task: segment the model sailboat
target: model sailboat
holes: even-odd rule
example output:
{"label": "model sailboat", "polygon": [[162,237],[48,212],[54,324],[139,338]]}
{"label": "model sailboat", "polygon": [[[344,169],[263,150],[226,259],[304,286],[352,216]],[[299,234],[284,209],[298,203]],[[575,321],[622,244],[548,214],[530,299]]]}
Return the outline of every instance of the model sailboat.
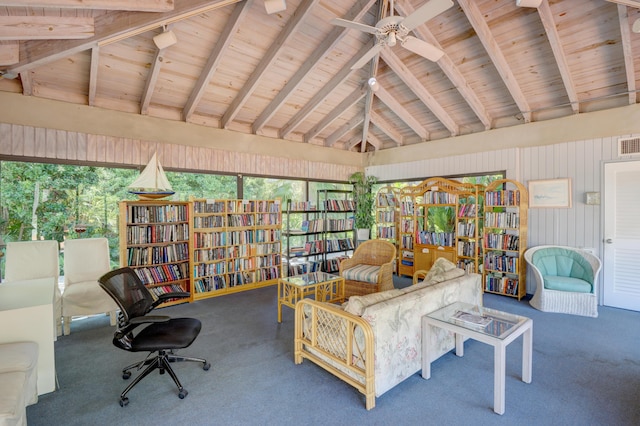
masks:
{"label": "model sailboat", "polygon": [[152,199],[157,199],[169,196],[175,193],[172,188],[167,178],[161,165],[157,159],[155,152],[147,165],[135,181],[128,186],[129,192],[137,195],[141,198]]}

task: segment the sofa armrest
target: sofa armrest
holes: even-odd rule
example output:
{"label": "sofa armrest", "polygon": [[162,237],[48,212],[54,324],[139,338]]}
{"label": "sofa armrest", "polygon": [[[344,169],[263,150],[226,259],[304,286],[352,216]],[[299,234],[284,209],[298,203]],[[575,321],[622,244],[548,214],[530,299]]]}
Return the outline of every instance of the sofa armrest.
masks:
{"label": "sofa armrest", "polygon": [[361,318],[345,311],[334,305],[309,299],[303,299],[296,304],[295,312],[294,351],[294,362],[299,365],[306,358],[328,371],[340,379],[353,386],[365,395],[367,411],[375,406],[375,388],[374,367],[375,363],[374,348],[374,337],[370,324]]}
{"label": "sofa armrest", "polygon": [[412,280],[413,285],[417,284],[419,280],[424,279],[428,272],[427,270],[416,270],[413,275],[413,282]]}

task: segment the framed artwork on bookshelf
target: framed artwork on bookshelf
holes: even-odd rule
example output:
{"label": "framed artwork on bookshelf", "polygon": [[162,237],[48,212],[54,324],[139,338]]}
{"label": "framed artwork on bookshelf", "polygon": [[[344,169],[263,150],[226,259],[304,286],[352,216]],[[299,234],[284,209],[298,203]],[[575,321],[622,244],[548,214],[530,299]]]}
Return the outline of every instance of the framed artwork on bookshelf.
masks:
{"label": "framed artwork on bookshelf", "polygon": [[571,178],[560,178],[562,179],[538,180],[531,180],[528,182],[529,204],[529,208],[571,208]]}

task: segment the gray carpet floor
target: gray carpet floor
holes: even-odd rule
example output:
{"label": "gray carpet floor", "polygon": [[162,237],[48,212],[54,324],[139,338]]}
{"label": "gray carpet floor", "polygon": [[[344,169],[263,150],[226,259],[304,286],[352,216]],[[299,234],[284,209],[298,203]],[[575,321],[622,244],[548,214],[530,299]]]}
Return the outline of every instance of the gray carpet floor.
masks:
{"label": "gray carpet floor", "polygon": [[[38,403],[26,409],[29,426],[48,425],[351,425],[355,424],[380,425],[428,424],[441,425],[640,425],[640,313],[600,306],[600,315],[597,319],[536,311],[527,302],[493,295],[484,295],[484,305],[532,318],[534,323],[533,382],[527,385],[521,381],[521,337],[507,348],[506,411],[501,417],[493,412],[493,348],[478,342],[466,341],[464,358],[448,353],[432,364],[432,378],[426,381],[417,373],[377,399],[374,410],[365,410],[363,396],[353,388],[308,361],[296,366],[293,361],[293,311],[285,307],[281,324],[277,323],[276,287],[269,287],[162,309],[161,314],[198,317],[203,323],[201,335],[184,354],[207,358],[213,366],[205,372],[198,363],[175,363],[175,371],[190,394],[183,400],[178,398],[176,389],[169,376],[150,375],[129,393],[130,404],[122,409],[118,403],[120,393],[128,383],[121,378],[121,368],[144,357],[117,349],[111,343],[113,330],[106,315],[73,321],[71,335],[58,338],[56,345],[56,362],[59,390],[41,397]],[[406,280],[399,280],[398,286],[407,285]]]}

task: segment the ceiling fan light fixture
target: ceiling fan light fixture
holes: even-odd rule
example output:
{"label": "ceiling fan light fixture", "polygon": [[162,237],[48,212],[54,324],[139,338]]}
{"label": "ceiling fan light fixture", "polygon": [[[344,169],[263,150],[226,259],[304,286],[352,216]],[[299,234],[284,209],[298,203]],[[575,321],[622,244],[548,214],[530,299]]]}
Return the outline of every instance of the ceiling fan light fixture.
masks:
{"label": "ceiling fan light fixture", "polygon": [[264,0],[264,4],[267,14],[271,14],[279,12],[286,10],[286,0]]}
{"label": "ceiling fan light fixture", "polygon": [[372,77],[368,79],[367,83],[373,92],[377,92],[380,87],[380,86],[375,77]]}
{"label": "ceiling fan light fixture", "polygon": [[542,1],[543,0],[516,0],[516,5],[519,7],[524,7],[537,8],[541,5]]}
{"label": "ceiling fan light fixture", "polygon": [[632,32],[636,33],[640,33],[640,18],[639,18],[635,20],[632,26]]}
{"label": "ceiling fan light fixture", "polygon": [[177,43],[177,36],[170,30],[166,30],[161,33],[153,37],[153,41],[159,50],[161,50],[171,46]]}
{"label": "ceiling fan light fixture", "polygon": [[397,42],[396,35],[397,34],[393,31],[392,31],[388,33],[387,45],[391,47],[395,46]]}

